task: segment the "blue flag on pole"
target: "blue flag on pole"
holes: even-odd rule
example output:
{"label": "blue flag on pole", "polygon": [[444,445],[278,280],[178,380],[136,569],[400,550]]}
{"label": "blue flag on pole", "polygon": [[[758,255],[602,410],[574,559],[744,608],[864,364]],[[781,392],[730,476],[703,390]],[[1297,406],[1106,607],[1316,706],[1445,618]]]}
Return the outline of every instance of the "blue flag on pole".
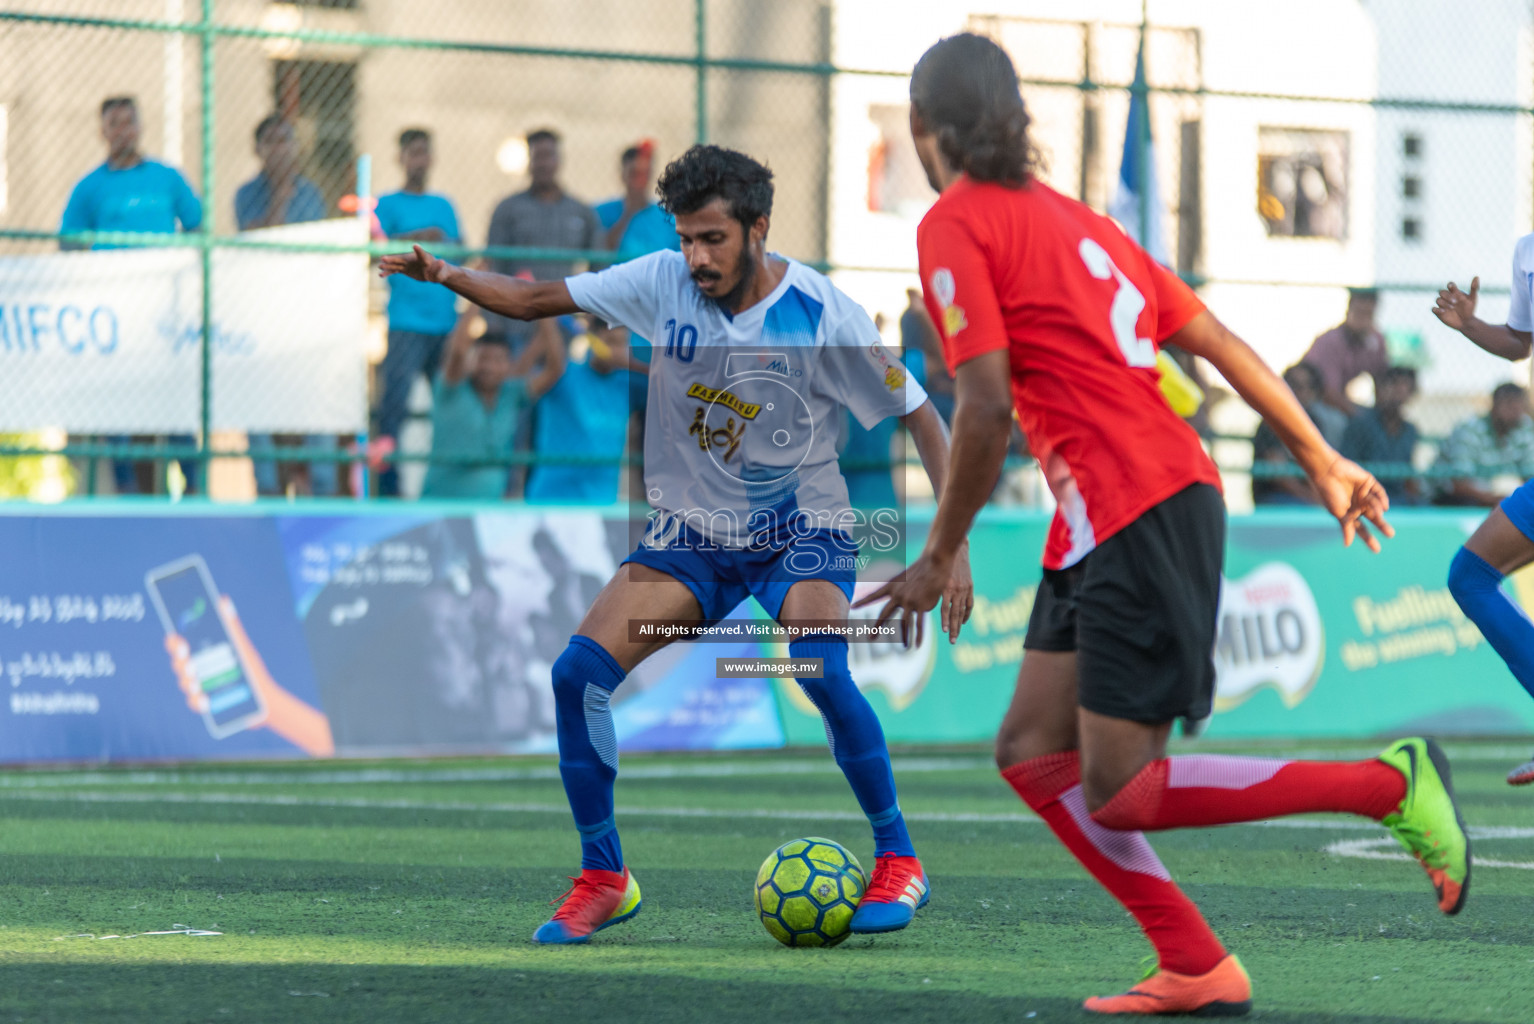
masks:
{"label": "blue flag on pole", "polygon": [[[1158,262],[1170,266],[1163,221],[1164,211],[1160,196],[1153,142],[1150,130],[1143,48],[1137,60],[1117,188],[1109,208],[1110,215]],[[1145,230],[1142,238],[1142,222]]]}

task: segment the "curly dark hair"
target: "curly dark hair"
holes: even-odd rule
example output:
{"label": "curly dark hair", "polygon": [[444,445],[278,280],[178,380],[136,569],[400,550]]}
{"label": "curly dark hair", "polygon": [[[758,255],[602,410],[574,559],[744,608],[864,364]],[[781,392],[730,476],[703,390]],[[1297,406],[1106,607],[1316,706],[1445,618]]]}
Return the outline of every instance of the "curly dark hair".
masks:
{"label": "curly dark hair", "polygon": [[992,40],[970,32],[942,39],[926,51],[913,70],[910,92],[912,103],[935,136],[943,156],[974,179],[1019,188],[1031,181],[1039,166],[1039,155],[1027,132],[1031,121],[1019,91],[1017,71],[1005,51]]}
{"label": "curly dark hair", "polygon": [[774,195],[773,176],[770,169],[743,153],[714,145],[695,145],[666,167],[656,186],[662,208],[672,215],[693,213],[717,198],[725,201],[732,217],[749,230],[760,217],[770,216]]}

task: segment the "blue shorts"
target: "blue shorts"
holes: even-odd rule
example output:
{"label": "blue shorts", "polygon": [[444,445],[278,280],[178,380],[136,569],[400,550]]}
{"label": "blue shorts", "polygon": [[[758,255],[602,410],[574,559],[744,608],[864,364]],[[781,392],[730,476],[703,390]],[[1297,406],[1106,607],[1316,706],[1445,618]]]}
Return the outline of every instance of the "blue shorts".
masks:
{"label": "blue shorts", "polygon": [[705,625],[720,621],[750,595],[773,619],[778,619],[789,588],[802,580],[818,579],[834,583],[851,601],[856,580],[857,543],[846,533],[825,528],[787,538],[783,544],[755,549],[733,549],[711,544],[684,523],[673,522],[680,527],[669,539],[657,540],[653,526],[632,554],[623,562],[644,565],[672,576],[688,587],[699,603]]}
{"label": "blue shorts", "polygon": [[1522,485],[1500,503],[1499,507],[1517,529],[1527,538],[1534,541],[1534,481],[1529,481]]}

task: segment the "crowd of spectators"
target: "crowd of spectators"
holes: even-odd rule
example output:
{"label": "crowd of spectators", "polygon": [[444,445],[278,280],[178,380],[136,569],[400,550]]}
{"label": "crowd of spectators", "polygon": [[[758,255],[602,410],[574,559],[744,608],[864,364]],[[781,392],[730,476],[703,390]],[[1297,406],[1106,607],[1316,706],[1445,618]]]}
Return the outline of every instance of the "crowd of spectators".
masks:
{"label": "crowd of spectators", "polygon": [[[377,372],[369,454],[380,496],[398,496],[402,490],[395,458],[412,390],[423,377],[431,389],[432,457],[421,493],[427,497],[518,498],[549,503],[609,503],[618,499],[623,456],[641,450],[650,341],[579,317],[527,324],[470,308],[461,314],[453,293],[397,274],[389,279],[387,350]],[[1379,296],[1371,289],[1351,289],[1343,322],[1319,336],[1284,377],[1329,444],[1377,473],[1395,506],[1426,504],[1491,506],[1534,471],[1534,426],[1525,389],[1509,383],[1495,389],[1489,413],[1459,423],[1440,444],[1431,473],[1418,468],[1419,431],[1406,412],[1418,389],[1415,369],[1390,364],[1386,341],[1374,322]],[[563,186],[561,137],[547,127],[527,134],[529,186],[497,203],[486,229],[489,268],[536,281],[563,278],[591,262],[552,255],[509,256],[508,248],[611,253],[613,263],[680,245],[673,221],[653,200],[654,144],[643,140],[624,150],[618,161],[618,195],[592,206],[570,194]],[[99,110],[106,160],[73,187],[61,223],[62,248],[112,248],[116,242],[81,233],[195,231],[203,224],[203,205],[180,171],[141,154],[138,106],[131,96],[104,100]],[[275,112],[256,125],[252,139],[261,170],[235,192],[234,218],[241,231],[319,220],[331,215],[320,188],[300,171],[305,162],[293,123]],[[397,137],[401,186],[376,200],[376,228],[392,242],[458,245],[465,239],[453,200],[429,189],[434,154],[429,130],[411,127]],[[252,434],[249,442],[258,494],[336,495],[344,488],[336,455],[349,440],[328,435]],[[841,426],[841,459],[854,505],[889,505],[901,495],[903,450],[894,420],[865,429],[849,416]],[[920,291],[912,287],[898,324],[903,359],[945,420],[952,421],[955,388]],[[1264,424],[1253,437],[1252,499],[1256,505],[1313,505],[1317,498],[1276,435]],[[154,461],[114,459],[111,474],[119,494],[155,491]],[[193,445],[192,436],[106,438],[117,443]],[[1373,405],[1360,405],[1350,388],[1365,375],[1373,380]],[[196,466],[188,460],[180,468],[190,491],[197,485]],[[1013,451],[1026,456],[1026,441],[1018,436]]]}
{"label": "crowd of spectators", "polygon": [[[525,324],[471,308],[460,315],[456,296],[440,287],[396,276],[389,279],[387,350],[376,374],[369,455],[381,496],[398,496],[402,489],[395,457],[413,389],[423,377],[431,389],[432,457],[422,488],[423,497],[524,497],[534,501],[610,503],[618,499],[622,455],[641,439],[649,342],[580,318]],[[611,252],[615,262],[680,245],[671,218],[652,201],[653,143],[638,142],[621,153],[618,196],[594,207],[569,194],[561,183],[561,139],[554,130],[540,129],[527,135],[529,186],[497,204],[485,232],[492,270],[539,280],[567,277],[590,261],[559,258],[514,259],[494,250],[510,248]],[[110,97],[99,109],[107,159],[73,188],[60,227],[62,248],[114,248],[114,242],[84,233],[195,231],[203,225],[203,204],[180,171],[139,153],[140,117],[133,97]],[[316,183],[303,174],[304,156],[293,122],[276,112],[257,123],[252,138],[261,169],[234,194],[235,222],[241,232],[336,217]],[[397,138],[401,186],[379,197],[373,211],[378,231],[392,241],[458,245],[465,241],[453,200],[429,188],[434,154],[429,130],[410,127]],[[323,435],[253,433],[248,443],[258,495],[330,495],[342,494],[348,484],[337,456],[352,439]],[[154,460],[113,459],[111,468],[117,494],[159,491]],[[104,439],[118,445],[195,445],[195,437],[120,436]],[[194,461],[180,464],[189,492],[200,479]],[[529,471],[507,467],[549,458]]]}
{"label": "crowd of spectators", "polygon": [[[1518,484],[1534,475],[1534,428],[1526,389],[1510,382],[1493,391],[1489,413],[1473,416],[1456,425],[1439,445],[1429,473],[1423,474],[1417,455],[1422,434],[1406,412],[1419,390],[1416,369],[1389,363],[1386,341],[1375,325],[1378,294],[1371,289],[1352,289],[1343,323],[1317,337],[1301,361],[1285,371],[1284,377],[1322,434],[1342,455],[1369,468],[1382,481],[1393,507],[1431,505],[1492,507]],[[1255,505],[1317,504],[1317,497],[1272,430],[1263,423],[1253,438],[1252,498]],[[1361,406],[1348,396],[1351,384],[1365,375],[1373,379],[1374,405]]]}

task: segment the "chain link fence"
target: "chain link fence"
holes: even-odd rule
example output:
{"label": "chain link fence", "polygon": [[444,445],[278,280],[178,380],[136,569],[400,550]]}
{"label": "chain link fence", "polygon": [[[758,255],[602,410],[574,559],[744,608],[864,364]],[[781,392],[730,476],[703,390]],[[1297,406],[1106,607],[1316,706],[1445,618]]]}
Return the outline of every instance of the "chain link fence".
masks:
{"label": "chain link fence", "polygon": [[[916,286],[914,227],[933,199],[906,133],[906,77],[915,58],[938,36],[967,28],[997,38],[1017,62],[1050,185],[1165,241],[1162,257],[1198,288],[1210,307],[1280,370],[1301,360],[1317,337],[1343,323],[1350,288],[1373,288],[1385,362],[1415,369],[1417,392],[1405,411],[1422,435],[1405,462],[1380,465],[1428,501],[1464,472],[1438,450],[1460,424],[1485,415],[1498,383],[1527,384],[1527,367],[1492,358],[1438,323],[1429,312],[1440,285],[1481,275],[1481,317],[1506,317],[1512,243],[1534,225],[1534,22],[1528,0],[1487,0],[1474,19],[1445,20],[1428,0],[1296,0],[1279,19],[1223,3],[1093,0],[1068,13],[1032,0],[944,9],[862,0],[574,0],[559,4],[392,0],[18,0],[0,5],[0,365],[0,493],[34,497],[198,489],[231,499],[272,492],[377,493],[365,456],[376,440],[389,340],[388,288],[365,271],[366,257],[400,247],[367,234],[370,199],[405,184],[399,139],[407,128],[429,131],[433,161],[426,188],[451,198],[460,230],[444,255],[569,268],[612,260],[603,231],[588,244],[497,244],[489,227],[498,203],[528,186],[530,131],[559,132],[564,191],[591,205],[624,193],[622,153],[649,139],[657,168],[696,141],[720,142],[766,159],[777,178],[772,247],[822,268],[883,321],[891,344],[914,331],[905,290]],[[89,180],[124,131],[102,102],[132,97],[138,150],[185,176],[198,216],[127,210],[133,192]],[[1252,454],[1256,419],[1207,366],[1186,362],[1207,393],[1195,421],[1228,477],[1233,508],[1246,503],[1248,473],[1282,479],[1293,467]],[[399,494],[416,494],[430,449],[430,389],[419,377],[398,435]],[[438,455],[439,462],[606,465],[632,460],[633,429],[593,454],[527,441],[509,456]],[[1524,418],[1492,439],[1502,465],[1476,464],[1486,477],[1534,473],[1534,435]],[[1003,493],[1026,503],[1049,500],[1022,458]],[[286,215],[269,217],[284,145],[306,187],[282,190]],[[1374,376],[1366,371],[1347,384],[1355,411],[1374,405]],[[575,366],[591,359],[584,327],[569,327],[561,341]],[[1130,174],[1142,204],[1123,216],[1125,160],[1155,172]],[[1145,131],[1127,131],[1136,101],[1149,110]],[[940,393],[942,372],[928,353],[928,385]],[[166,226],[101,233],[99,224]],[[274,116],[281,125],[271,139],[257,133]],[[522,436],[541,436],[530,413]]]}

